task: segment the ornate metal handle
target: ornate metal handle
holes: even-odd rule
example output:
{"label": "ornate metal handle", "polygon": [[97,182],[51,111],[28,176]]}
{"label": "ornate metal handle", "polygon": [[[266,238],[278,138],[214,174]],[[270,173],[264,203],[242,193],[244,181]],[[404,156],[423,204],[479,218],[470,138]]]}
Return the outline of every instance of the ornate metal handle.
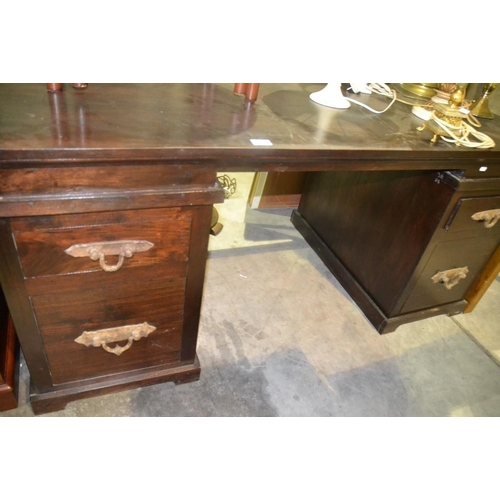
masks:
{"label": "ornate metal handle", "polygon": [[[157,329],[153,326],[146,323],[92,331],[85,331],[74,341],[85,346],[101,347],[108,352],[119,356],[131,347],[134,341],[139,341],[142,337],[146,337],[151,333]],[[123,346],[116,346],[112,348],[107,345],[109,343],[115,343],[127,340],[127,344]]]}
{"label": "ornate metal handle", "polygon": [[500,219],[500,209],[495,209],[493,210],[484,211],[476,213],[471,216],[472,219],[478,221],[484,221],[484,228],[492,228]]}
{"label": "ornate metal handle", "polygon": [[[74,257],[88,257],[94,261],[98,260],[102,269],[107,272],[114,272],[121,268],[125,258],[131,258],[136,253],[146,251],[153,247],[153,243],[143,240],[127,240],[125,241],[103,242],[80,244],[74,245],[65,250],[65,253]],[[106,256],[111,255],[118,255],[118,260],[116,264],[112,265],[106,263]]]}
{"label": "ornate metal handle", "polygon": [[445,288],[449,290],[458,284],[462,279],[466,278],[466,276],[469,271],[468,266],[462,268],[448,269],[450,270],[442,271],[437,273],[431,278],[434,283],[444,283]]}

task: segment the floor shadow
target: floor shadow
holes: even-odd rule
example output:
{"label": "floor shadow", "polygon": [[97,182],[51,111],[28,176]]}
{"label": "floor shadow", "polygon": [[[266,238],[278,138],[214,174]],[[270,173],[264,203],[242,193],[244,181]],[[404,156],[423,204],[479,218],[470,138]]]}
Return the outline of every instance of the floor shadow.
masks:
{"label": "floor shadow", "polygon": [[[205,346],[199,349],[202,372],[200,380],[194,383],[176,386],[172,382],[69,403],[65,410],[43,415],[47,417],[190,417],[363,417],[500,416],[500,380],[498,376],[498,367],[479,350],[470,344],[464,335],[458,334],[407,350],[400,355],[347,370],[336,370],[338,355],[334,344],[329,342],[331,363],[319,369],[302,350],[292,346],[253,358],[243,356],[244,340],[239,353],[228,356],[230,349],[223,355]],[[34,416],[24,396],[20,400],[18,409],[0,414],[4,417]],[[23,394],[27,394],[26,389],[29,377],[22,376]],[[213,332],[212,335],[222,335],[221,342],[227,342],[227,332]],[[235,330],[231,335],[239,336]]]}

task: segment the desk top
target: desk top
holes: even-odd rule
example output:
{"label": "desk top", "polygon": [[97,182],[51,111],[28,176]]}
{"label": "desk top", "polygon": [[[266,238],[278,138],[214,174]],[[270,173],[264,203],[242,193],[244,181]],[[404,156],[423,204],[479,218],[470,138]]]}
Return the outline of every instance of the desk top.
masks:
{"label": "desk top", "polygon": [[[86,90],[76,90],[66,83],[64,92],[52,94],[46,91],[45,84],[1,84],[0,89],[0,166],[4,168],[17,167],[19,163],[39,166],[67,161],[77,165],[118,160],[134,162],[192,162],[216,166],[218,170],[244,171],[263,170],[319,170],[334,162],[351,162],[349,169],[385,169],[384,162],[392,160],[391,169],[424,169],[461,168],[486,161],[500,162],[500,119],[482,120],[482,131],[494,139],[497,145],[494,149],[482,150],[459,147],[439,141],[434,145],[430,145],[431,131],[417,132],[422,121],[412,115],[410,106],[397,101],[385,114],[374,114],[355,104],[349,110],[338,110],[320,106],[309,99],[310,93],[321,89],[325,84],[261,84],[258,100],[252,104],[233,94],[233,84],[90,84]],[[378,109],[384,109],[389,101],[385,97],[356,95],[361,100]],[[272,142],[272,146],[254,146],[251,139],[266,139]]]}

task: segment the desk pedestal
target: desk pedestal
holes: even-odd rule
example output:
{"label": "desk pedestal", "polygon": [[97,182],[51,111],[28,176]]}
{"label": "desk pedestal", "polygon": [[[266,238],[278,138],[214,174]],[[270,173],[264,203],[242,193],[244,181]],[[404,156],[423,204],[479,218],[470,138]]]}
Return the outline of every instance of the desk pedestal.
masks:
{"label": "desk pedestal", "polygon": [[441,314],[451,315],[463,312],[467,304],[466,298],[469,291],[480,277],[500,243],[500,224],[489,227],[474,214],[492,213],[500,209],[500,179],[469,180],[451,172],[322,172],[310,174],[298,210],[293,213],[292,222],[355,301],[379,333],[387,333],[395,330],[399,325]]}
{"label": "desk pedestal", "polygon": [[[224,191],[215,183],[215,175],[176,167],[160,169],[154,166],[130,169],[112,166],[101,177],[90,167],[72,173],[71,169],[39,169],[32,174],[35,192],[27,189],[25,195],[11,194],[17,201],[10,206],[8,193],[4,198],[4,211],[11,210],[13,216],[0,219],[0,277],[31,375],[31,404],[35,414],[63,409],[68,402],[83,398],[170,381],[176,384],[198,380],[200,372],[196,349],[199,319],[213,204],[223,201]],[[65,194],[65,183],[71,183],[71,175],[79,175],[79,182],[87,188],[75,196]],[[12,178],[26,179],[29,175],[21,170],[8,172]],[[60,194],[52,188],[56,180],[61,189]],[[49,194],[40,196],[46,188]]]}

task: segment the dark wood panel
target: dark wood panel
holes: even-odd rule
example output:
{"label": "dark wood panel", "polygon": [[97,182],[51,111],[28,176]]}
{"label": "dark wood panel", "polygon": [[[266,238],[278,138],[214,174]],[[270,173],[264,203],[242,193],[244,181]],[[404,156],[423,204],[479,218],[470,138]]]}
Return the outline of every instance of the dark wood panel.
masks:
{"label": "dark wood panel", "polygon": [[472,230],[476,230],[478,234],[500,233],[500,224],[496,224],[490,228],[484,228],[484,221],[478,221],[471,218],[473,214],[480,212],[500,209],[500,196],[492,197],[468,198],[461,198],[458,203],[450,219],[446,225],[447,231],[452,232]]}
{"label": "dark wood panel", "polygon": [[[6,356],[5,341],[8,322],[9,314],[8,308],[2,288],[0,287],[0,367],[5,366]],[[5,381],[5,375],[0,368],[0,382]]]}
{"label": "dark wood panel", "polygon": [[[18,219],[13,222],[14,235],[25,277],[57,275],[75,273],[104,272],[98,261],[93,261],[88,257],[74,257],[64,252],[73,245],[130,240],[144,240],[155,245],[147,251],[135,253],[131,258],[126,258],[120,271],[130,268],[157,265],[166,266],[187,261],[191,226],[191,214],[188,209],[127,211],[99,214],[82,214],[71,216],[42,217],[26,219]],[[114,264],[118,257],[110,256],[105,259],[108,264]]]}
{"label": "dark wood panel", "polygon": [[314,250],[359,307],[368,320],[374,327],[378,333],[383,334],[393,332],[400,326],[404,324],[443,314],[453,315],[463,312],[467,304],[465,300],[441,305],[427,309],[389,317],[384,313],[356,279],[344,266],[331,248],[327,246],[310,225],[303,219],[298,211],[294,210],[292,214],[292,222],[297,229]]}
{"label": "dark wood panel", "polygon": [[203,290],[208,248],[208,239],[210,235],[210,228],[212,216],[212,208],[208,206],[200,206],[195,209],[197,214],[193,219],[193,224],[189,249],[190,247],[189,260],[190,264],[187,277],[184,310],[184,330],[182,344],[181,358],[183,362],[192,362],[195,358]]}
{"label": "dark wood panel", "polygon": [[45,392],[52,387],[50,372],[42,340],[40,336],[31,301],[27,292],[24,277],[20,268],[17,252],[11,233],[9,220],[0,219],[0,254],[2,258],[0,262],[0,280],[21,346],[30,371],[32,386],[39,392]]}
{"label": "dark wood panel", "polygon": [[[182,336],[185,283],[184,278],[168,279],[157,279],[153,272],[149,275],[144,273],[142,282],[131,281],[122,283],[120,287],[112,287],[66,290],[61,293],[44,294],[33,297],[34,308],[48,358],[54,384],[58,384],[124,372],[145,367],[172,365],[179,362]],[[145,338],[133,342],[132,346],[120,356],[110,353],[99,347],[87,347],[74,341],[84,332],[144,323],[145,322],[157,328]]]}
{"label": "dark wood panel", "polygon": [[31,392],[30,397],[31,405],[35,415],[61,410],[70,402],[86,398],[114,393],[119,391],[128,390],[155,384],[170,382],[177,384],[182,384],[198,380],[200,375],[200,366],[197,356],[193,363],[170,367],[157,367],[135,370],[124,374],[107,376],[82,381],[75,383],[69,383],[56,386],[48,393]]}
{"label": "dark wood panel", "polygon": [[435,173],[421,174],[415,172],[393,173],[325,173],[310,174],[299,207],[299,212],[343,264],[376,302],[386,315],[390,316],[442,217],[454,192],[446,183],[437,183]]}
{"label": "dark wood panel", "polygon": [[5,195],[22,193],[26,195],[39,193],[56,195],[69,189],[72,194],[90,192],[93,188],[106,189],[111,192],[112,189],[126,190],[131,188],[138,190],[163,186],[174,192],[183,188],[190,188],[195,185],[202,186],[213,182],[213,177],[210,172],[200,170],[198,166],[189,164],[157,165],[152,164],[144,165],[114,165],[111,169],[109,165],[96,166],[82,164],[79,169],[79,174],[75,177],[75,169],[79,165],[46,167],[42,170],[35,168],[21,168],[10,170],[5,170],[0,178],[0,191]]}
{"label": "dark wood panel", "polygon": [[307,175],[305,172],[288,172],[284,173],[278,172],[270,172],[267,176],[258,208],[297,207],[300,201]]}
{"label": "dark wood panel", "polygon": [[[479,276],[495,250],[499,243],[497,235],[484,235],[484,236],[454,241],[445,241],[437,244],[416,283],[410,295],[401,310],[402,314],[464,299],[468,291]],[[442,283],[434,283],[431,278],[439,272],[463,267],[467,267],[469,271],[464,279],[451,289],[446,289]]]}
{"label": "dark wood panel", "polygon": [[0,286],[0,412],[17,408],[19,365],[19,348],[14,328],[8,310],[3,292]]}
{"label": "dark wood panel", "polygon": [[37,216],[71,213],[86,213],[135,209],[143,209],[161,207],[173,207],[183,205],[195,205],[221,203],[224,198],[224,190],[216,185],[208,187],[193,186],[176,190],[169,189],[131,190],[116,190],[112,191],[96,190],[88,192],[68,193],[62,193],[50,195],[11,195],[0,197],[0,217]]}

